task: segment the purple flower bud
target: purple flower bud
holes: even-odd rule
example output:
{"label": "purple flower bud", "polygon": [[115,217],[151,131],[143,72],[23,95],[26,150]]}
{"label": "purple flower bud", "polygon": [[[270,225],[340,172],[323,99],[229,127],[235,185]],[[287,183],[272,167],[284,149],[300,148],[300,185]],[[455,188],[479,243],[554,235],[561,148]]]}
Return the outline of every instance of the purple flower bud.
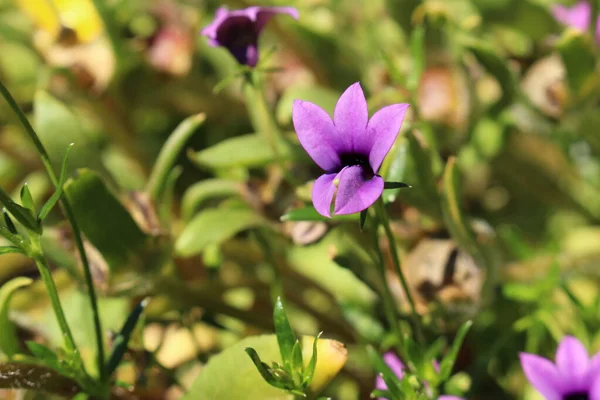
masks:
{"label": "purple flower bud", "polygon": [[[562,5],[555,5],[552,9],[552,13],[556,20],[563,24],[582,32],[588,29],[590,21],[591,7],[587,1],[581,1],[570,8]],[[600,30],[599,17],[596,20],[596,40],[600,42]]]}
{"label": "purple flower bud", "polygon": [[297,9],[290,7],[267,7],[254,6],[241,10],[230,11],[224,7],[219,8],[212,23],[202,29],[201,34],[207,37],[209,45],[214,47],[221,46],[226,48],[236,59],[241,64],[253,67],[258,63],[259,56],[258,47],[258,39],[262,30],[270,19],[277,14],[286,14],[291,16],[296,19],[299,17]]}

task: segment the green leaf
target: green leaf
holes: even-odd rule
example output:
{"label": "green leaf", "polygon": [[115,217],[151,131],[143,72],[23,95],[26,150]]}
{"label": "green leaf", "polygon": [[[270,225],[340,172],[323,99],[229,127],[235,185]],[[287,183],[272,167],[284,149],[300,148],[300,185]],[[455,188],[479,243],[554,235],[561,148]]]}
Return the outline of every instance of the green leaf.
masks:
{"label": "green leaf", "polygon": [[286,89],[277,105],[276,114],[277,121],[284,126],[290,124],[292,116],[293,102],[298,99],[316,104],[322,108],[332,116],[336,104],[340,94],[329,88],[318,86],[291,86]]}
{"label": "green leaf", "polygon": [[413,63],[407,78],[406,86],[411,92],[416,90],[420,81],[421,76],[425,68],[426,61],[425,56],[425,27],[422,25],[417,25],[412,31],[410,39],[410,52]]}
{"label": "green leaf", "polygon": [[503,92],[501,97],[495,105],[493,111],[497,112],[512,103],[517,94],[517,86],[516,79],[508,64],[508,61],[500,57],[495,49],[485,42],[474,40],[469,40],[464,44],[465,48],[473,54],[477,60],[489,73],[495,77],[502,88]]}
{"label": "green leaf", "polygon": [[0,388],[15,389],[24,389],[55,394],[69,398],[73,397],[75,394],[81,390],[77,383],[71,379],[60,374],[52,369],[40,365],[20,363],[5,363],[0,365]]}
{"label": "green leaf", "polygon": [[361,231],[362,231],[366,222],[367,217],[368,213],[368,209],[367,209],[360,211],[360,215],[359,226]]}
{"label": "green leaf", "polygon": [[303,368],[304,370],[302,355],[302,347],[299,341],[297,339],[291,351],[291,371],[293,378],[296,387],[300,387],[303,382]]}
{"label": "green leaf", "polygon": [[36,358],[45,363],[54,364],[58,364],[58,357],[56,353],[52,350],[44,345],[33,341],[27,341],[26,344],[27,347]]}
{"label": "green leaf", "polygon": [[285,385],[281,383],[279,379],[271,373],[270,367],[260,359],[260,357],[256,351],[251,347],[246,347],[244,350],[248,355],[254,364],[256,368],[264,380],[270,385],[277,388],[282,389],[286,389]]}
{"label": "green leaf", "polygon": [[18,235],[18,233],[17,229],[12,220],[6,208],[3,208],[3,215],[4,221],[9,232],[14,235]]}
{"label": "green leaf", "polygon": [[20,192],[21,204],[26,208],[31,211],[31,213],[35,215],[36,212],[33,197],[27,183],[25,183],[22,187]]}
{"label": "green leaf", "polygon": [[186,257],[201,253],[210,245],[214,244],[218,244],[230,238],[241,231],[263,225],[266,223],[263,218],[250,209],[230,209],[223,207],[222,208],[208,209],[197,214],[187,225],[176,241],[175,246],[176,253],[180,256]]}
{"label": "green leaf", "polygon": [[317,362],[317,345],[320,338],[323,332],[320,332],[315,338],[313,342],[312,351],[312,355],[309,362],[304,371],[303,378],[303,386],[309,386],[312,381],[314,375],[315,369]]}
{"label": "green leaf", "polygon": [[[227,139],[206,149],[196,153],[190,153],[189,157],[195,163],[200,166],[215,169],[242,167],[246,168],[261,167],[276,161],[271,145],[265,137],[254,134],[250,134]],[[277,146],[280,157],[284,160],[289,159],[293,156],[289,147],[280,143]]]}
{"label": "green leaf", "polygon": [[280,217],[281,221],[349,221],[355,221],[360,218],[359,214],[343,215],[338,215],[340,216],[333,215],[332,218],[328,218],[319,214],[313,206],[305,206],[307,207],[294,209],[287,212]]}
{"label": "green leaf", "polygon": [[0,188],[0,203],[2,203],[7,211],[21,224],[29,230],[37,233],[41,234],[42,230],[41,226],[37,222],[32,212],[28,209],[14,202],[10,197],[4,190]]}
{"label": "green leaf", "polygon": [[106,376],[111,376],[118,366],[126,352],[129,341],[136,325],[138,321],[145,309],[149,301],[147,298],[137,304],[132,311],[125,322],[119,333],[116,337],[114,341],[113,349],[106,365]]}
{"label": "green leaf", "polygon": [[444,358],[440,364],[440,379],[442,382],[447,380],[450,376],[452,372],[453,367],[459,352],[464,340],[472,325],[472,321],[467,321],[461,325],[454,341],[452,347],[450,351]]}
{"label": "green leaf", "polygon": [[411,186],[405,183],[401,182],[384,182],[384,189],[395,189],[411,187]]}
{"label": "green leaf", "polygon": [[128,264],[131,254],[140,249],[146,243],[147,237],[141,230],[126,209],[95,172],[87,169],[77,170],[77,175],[67,181],[64,190],[72,205],[73,211],[81,229],[87,238],[100,252],[113,269]]}
{"label": "green leaf", "polygon": [[67,175],[67,169],[69,154],[73,144],[70,144],[64,154],[63,160],[62,161],[59,179],[54,192],[48,200],[43,206],[40,211],[38,218],[42,222],[60,199],[62,194]]}
{"label": "green leaf", "polygon": [[155,163],[147,184],[146,190],[150,195],[152,199],[156,201],[160,199],[163,192],[168,177],[176,162],[176,161],[184,147],[190,138],[204,122],[206,118],[205,114],[201,113],[189,117],[180,123],[164,144]]}
{"label": "green leaf", "polygon": [[297,340],[286,314],[280,297],[278,297],[274,307],[273,316],[274,324],[282,361],[284,366],[288,372],[292,372],[293,358],[293,349]]}
{"label": "green leaf", "polygon": [[0,255],[12,253],[18,253],[25,254],[23,250],[21,248],[14,246],[0,246]]}
{"label": "green leaf", "polygon": [[391,369],[385,362],[381,356],[371,345],[367,346],[367,351],[369,358],[377,371],[380,373],[389,390],[392,394],[393,398],[403,399],[404,397],[400,389],[399,384],[400,383],[399,379],[396,375]]}
{"label": "green leaf", "polygon": [[242,194],[243,184],[237,181],[220,179],[209,179],[197,183],[189,187],[184,194],[181,203],[182,215],[184,220],[189,220],[200,206],[206,201],[213,198],[233,196]]}
{"label": "green leaf", "polygon": [[172,216],[173,203],[175,192],[175,187],[177,182],[183,171],[183,167],[179,166],[175,166],[170,172],[164,185],[160,200],[156,203],[158,208],[158,212],[160,220],[163,226],[169,226]]}
{"label": "green leaf", "polygon": [[26,277],[17,277],[3,284],[0,288],[0,351],[10,358],[14,355],[19,352],[20,348],[17,333],[14,324],[9,318],[10,304],[11,297],[16,290],[31,284],[33,280]]}
{"label": "green leaf", "polygon": [[565,66],[567,81],[572,92],[579,98],[589,96],[598,86],[597,63],[596,58],[595,45],[589,37],[573,29],[568,29],[564,34],[558,43],[558,49]]}

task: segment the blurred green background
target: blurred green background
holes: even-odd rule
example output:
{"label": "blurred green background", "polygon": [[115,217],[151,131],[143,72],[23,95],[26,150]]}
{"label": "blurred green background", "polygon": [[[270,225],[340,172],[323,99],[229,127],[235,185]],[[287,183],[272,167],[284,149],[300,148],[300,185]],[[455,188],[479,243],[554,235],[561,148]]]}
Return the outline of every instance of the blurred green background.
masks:
{"label": "blurred green background", "polygon": [[[136,300],[151,295],[152,301],[119,376],[142,398],[180,398],[211,356],[245,336],[272,331],[270,284],[281,281],[294,326],[303,334],[323,334],[346,343],[350,360],[325,393],[337,399],[366,399],[373,387],[374,371],[364,352],[364,343],[388,348],[369,239],[358,229],[358,216],[323,221],[310,208],[310,185],[319,172],[296,142],[291,123],[291,103],[296,98],[312,101],[331,113],[339,95],[351,84],[360,80],[372,112],[390,103],[411,102],[411,112],[380,173],[389,180],[407,182],[413,188],[385,192],[401,256],[431,340],[439,336],[452,337],[462,320],[476,321],[456,364],[462,373],[448,389],[471,399],[536,399],[519,369],[518,350],[552,354],[557,340],[567,333],[575,334],[592,350],[600,351],[600,305],[598,261],[600,257],[600,107],[599,48],[592,34],[564,27],[553,19],[550,0],[297,0],[267,2],[180,0],[0,0],[0,78],[26,111],[57,167],[69,143],[73,143],[66,189],[89,246],[105,329],[118,330]],[[254,4],[298,7],[300,21],[283,16],[272,20],[261,40],[264,83],[266,105],[289,145],[275,155],[255,118],[256,105],[246,100],[239,75],[215,91],[214,87],[239,71],[235,61],[224,49],[209,47],[198,31],[212,20],[216,7],[242,8]],[[92,326],[71,234],[58,209],[54,211],[44,232],[44,245],[77,339],[87,361],[94,362]],[[53,193],[35,149],[5,102],[0,102],[0,186],[16,196],[25,182],[39,205]],[[23,338],[59,345],[60,338],[40,281],[14,295],[11,316]],[[0,283],[20,275],[38,278],[34,264],[19,254],[0,257]],[[407,310],[399,283],[391,287],[401,309]],[[167,140],[180,125],[179,142]],[[20,398],[16,392],[5,391],[4,398]],[[383,243],[386,258],[391,244]]]}

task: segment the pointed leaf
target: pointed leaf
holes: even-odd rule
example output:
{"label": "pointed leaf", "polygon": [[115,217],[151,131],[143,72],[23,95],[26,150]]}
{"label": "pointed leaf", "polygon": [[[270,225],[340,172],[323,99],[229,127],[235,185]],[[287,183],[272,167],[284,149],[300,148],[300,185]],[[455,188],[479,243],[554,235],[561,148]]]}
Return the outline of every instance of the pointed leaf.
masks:
{"label": "pointed leaf", "polygon": [[215,198],[220,198],[232,196],[241,195],[243,188],[243,183],[234,180],[214,179],[207,179],[199,182],[189,187],[184,194],[181,203],[181,212],[184,220],[189,220],[205,201]]}
{"label": "pointed leaf", "polygon": [[360,211],[360,215],[359,226],[361,231],[363,230],[367,217],[368,213],[368,209],[367,209]]}
{"label": "pointed leaf", "polygon": [[460,349],[472,325],[472,321],[468,321],[463,323],[459,330],[453,343],[452,347],[450,351],[444,358],[440,364],[440,379],[442,382],[447,380],[450,376]]}
{"label": "pointed leaf", "polygon": [[270,385],[281,389],[285,389],[285,386],[281,384],[275,376],[271,372],[271,370],[268,365],[261,360],[257,352],[251,347],[247,347],[243,349],[248,355],[256,367],[258,371],[264,380]]}
{"label": "pointed leaf", "polygon": [[313,342],[312,351],[312,355],[309,362],[306,367],[304,371],[303,382],[303,386],[309,386],[312,381],[314,375],[315,369],[317,362],[317,354],[318,342],[323,332],[320,332],[315,338]]}
{"label": "pointed leaf", "polygon": [[381,375],[389,390],[392,394],[393,398],[397,398],[401,399],[404,398],[399,386],[400,381],[393,371],[391,369],[385,362],[381,356],[372,346],[368,346],[367,351],[369,358],[376,369]]}
{"label": "pointed leaf", "polygon": [[55,369],[59,369],[60,365],[59,360],[57,355],[54,351],[42,344],[32,341],[27,341],[26,344],[27,347],[33,355],[43,363],[49,367]]}
{"label": "pointed leaf", "polygon": [[136,325],[147,305],[150,299],[146,298],[136,305],[128,317],[116,338],[115,337],[113,349],[106,365],[106,376],[111,376],[118,366],[126,352],[129,341]]}
{"label": "pointed leaf", "polygon": [[297,340],[286,314],[280,297],[278,297],[274,307],[273,315],[275,330],[283,364],[287,371],[291,371],[293,363],[292,354],[294,346]]}
{"label": "pointed leaf", "polygon": [[26,182],[21,189],[20,194],[21,202],[24,207],[30,210],[32,214],[35,214],[35,206],[33,198],[28,185]]}
{"label": "pointed leaf", "polygon": [[14,235],[18,235],[18,232],[6,208],[3,208],[3,216],[6,226],[10,233]]}
{"label": "pointed leaf", "polygon": [[411,186],[407,184],[402,182],[384,182],[384,189],[394,189],[410,187]]}
{"label": "pointed leaf", "polygon": [[13,201],[10,197],[4,190],[0,188],[0,201],[12,216],[21,224],[28,229],[39,234],[42,232],[41,226],[39,225],[34,216],[30,210],[26,208],[21,206]]}
{"label": "pointed leaf", "polygon": [[302,349],[300,341],[296,340],[291,352],[291,369],[292,375],[294,382],[297,387],[301,385],[303,380],[303,369],[304,369],[302,357]]}
{"label": "pointed leaf", "polygon": [[38,216],[39,220],[43,221],[52,209],[60,199],[62,194],[67,175],[67,168],[69,155],[70,151],[73,146],[73,142],[66,149],[62,162],[59,179],[54,192],[48,200],[42,207]]}
{"label": "pointed leaf", "polygon": [[325,217],[318,213],[313,206],[306,206],[308,207],[294,209],[287,212],[280,217],[281,221],[348,221],[357,221],[357,214],[345,215],[335,215],[330,218]]}
{"label": "pointed leaf", "polygon": [[155,163],[147,184],[146,190],[150,195],[153,200],[158,201],[161,197],[170,173],[174,167],[177,159],[190,138],[204,122],[206,118],[205,114],[201,113],[189,117],[180,123],[167,140],[163,146]]}
{"label": "pointed leaf", "polygon": [[14,246],[0,246],[0,255],[12,253],[19,253],[24,254],[24,252],[21,248]]}
{"label": "pointed leaf", "polygon": [[9,318],[10,304],[11,297],[16,290],[32,283],[32,279],[25,277],[17,277],[3,284],[0,290],[0,351],[10,358],[15,354],[19,352],[19,342],[14,324]]}
{"label": "pointed leaf", "polygon": [[425,65],[426,61],[425,56],[425,29],[424,25],[417,25],[412,31],[410,39],[410,48],[411,58],[413,62],[410,72],[407,79],[406,85],[409,90],[413,91],[417,89],[422,74],[425,69]]}

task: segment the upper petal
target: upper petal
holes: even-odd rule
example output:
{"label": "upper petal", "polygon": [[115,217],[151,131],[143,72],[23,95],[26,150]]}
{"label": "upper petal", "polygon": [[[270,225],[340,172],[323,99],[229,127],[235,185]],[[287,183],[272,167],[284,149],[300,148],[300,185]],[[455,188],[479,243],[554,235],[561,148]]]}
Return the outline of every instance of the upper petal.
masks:
{"label": "upper petal", "polygon": [[256,27],[258,31],[262,30],[272,17],[279,14],[288,15],[297,20],[299,19],[299,14],[297,9],[293,7],[254,7],[258,9],[255,18],[256,23]]}
{"label": "upper petal", "polygon": [[374,172],[377,172],[390,149],[394,143],[398,135],[404,119],[406,112],[410,105],[405,103],[389,105],[381,109],[374,114],[369,121],[367,127],[367,135],[369,142],[365,141],[365,145],[368,146],[369,162]]}
{"label": "upper petal", "polygon": [[362,166],[356,165],[344,168],[339,175],[339,184],[335,202],[335,214],[340,215],[357,213],[371,206],[381,195],[383,191],[384,183],[383,179],[377,175],[372,176],[372,171],[365,171]]}
{"label": "upper petal", "polygon": [[315,162],[318,165],[325,171],[332,171],[340,168],[340,159],[335,147],[331,144],[335,139],[335,128],[331,119],[327,113],[318,106],[312,103],[299,100],[295,100],[293,104],[292,113],[293,124],[299,140],[303,147]]}
{"label": "upper petal", "polygon": [[402,379],[403,375],[404,365],[400,359],[395,353],[391,352],[386,352],[383,357],[385,363],[392,371],[398,379]]}
{"label": "upper petal", "polygon": [[209,38],[209,44],[212,46],[216,46],[220,44],[216,40],[217,36],[217,32],[219,28],[223,21],[227,19],[230,13],[226,7],[221,7],[216,10],[215,16],[212,22],[201,30],[201,35],[205,36]]}
{"label": "upper petal", "polygon": [[561,400],[563,392],[561,378],[555,366],[548,360],[542,357],[533,354],[521,353],[520,356],[521,365],[525,375],[532,385],[548,400]]}
{"label": "upper petal", "polygon": [[590,20],[591,8],[587,1],[581,1],[571,8],[561,5],[552,6],[552,13],[556,20],[566,25],[581,31],[587,30]]}
{"label": "upper petal", "polygon": [[591,386],[594,381],[599,377],[600,377],[600,352],[599,352],[592,357],[588,365],[587,375],[586,380],[586,385]]}
{"label": "upper petal", "polygon": [[322,174],[314,183],[312,191],[312,196],[313,204],[318,213],[329,218],[331,217],[331,206],[336,187],[334,184],[334,180],[338,174],[332,173],[334,174]]}
{"label": "upper petal", "polygon": [[576,391],[586,390],[588,387],[585,382],[589,364],[589,358],[587,350],[579,340],[572,336],[565,336],[561,341],[557,350],[556,357],[556,366],[558,371],[562,376],[564,382],[569,382],[569,390]]}
{"label": "upper petal", "polygon": [[356,151],[354,143],[359,143],[365,135],[368,121],[368,109],[366,100],[362,89],[359,82],[350,86],[339,98],[334,111],[334,122],[339,138],[340,150],[344,152],[352,153]]}

